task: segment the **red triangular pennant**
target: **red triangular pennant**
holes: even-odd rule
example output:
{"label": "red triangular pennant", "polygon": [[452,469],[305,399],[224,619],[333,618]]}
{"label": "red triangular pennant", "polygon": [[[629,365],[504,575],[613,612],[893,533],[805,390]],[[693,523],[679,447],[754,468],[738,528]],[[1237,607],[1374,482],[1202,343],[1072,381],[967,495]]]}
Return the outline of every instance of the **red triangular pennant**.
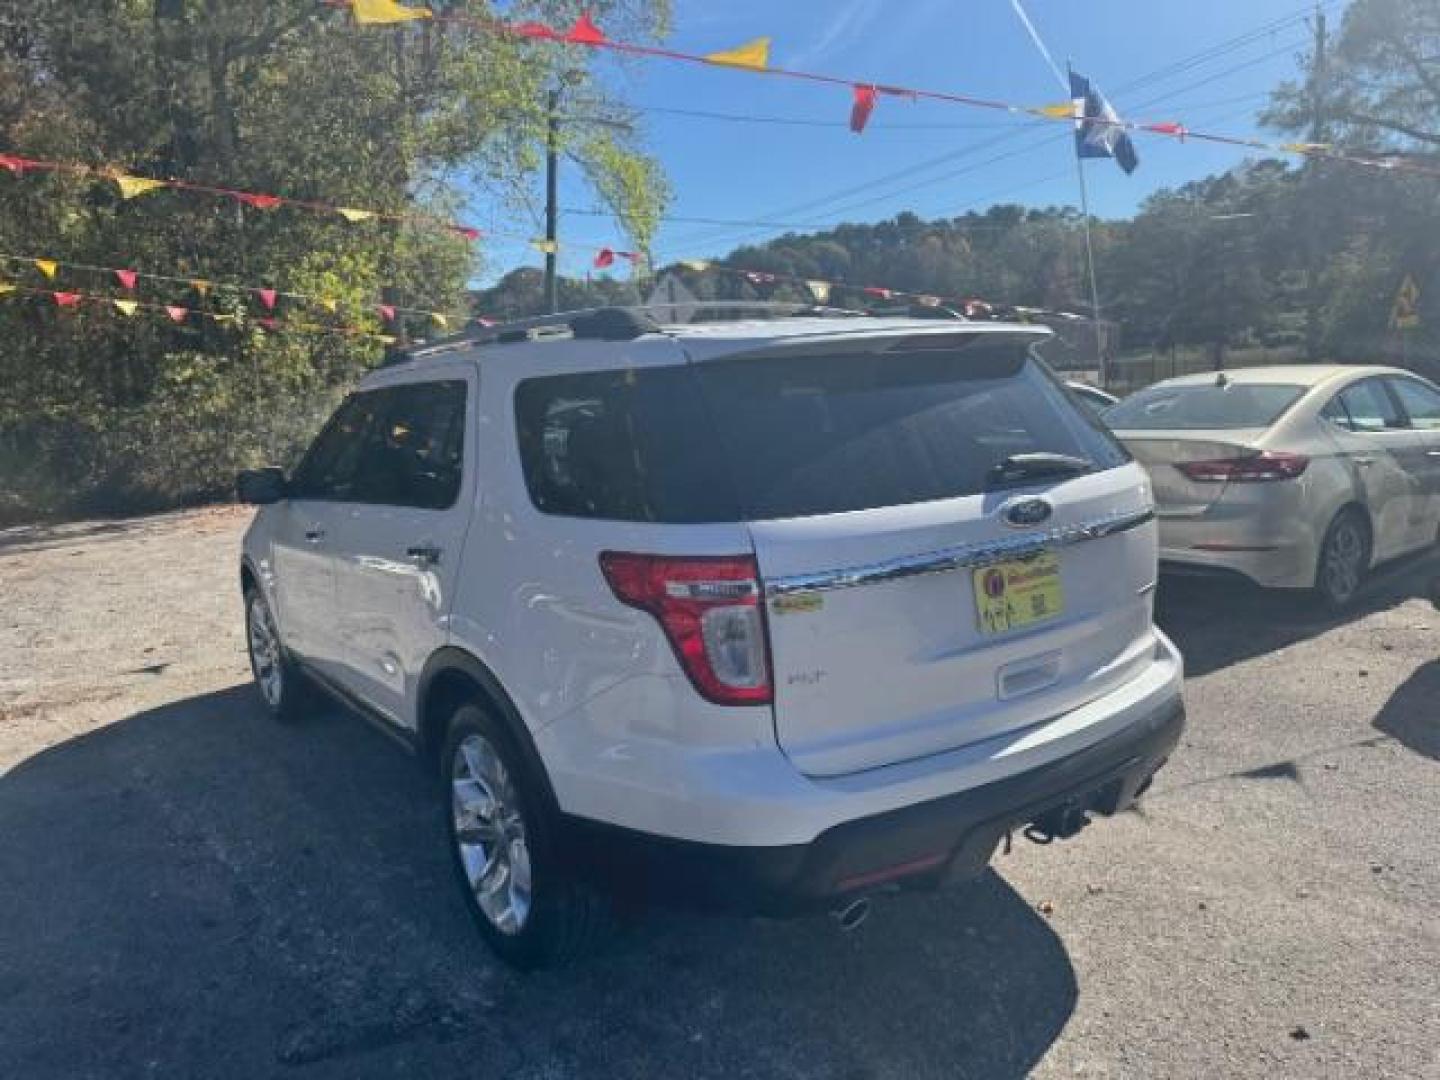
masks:
{"label": "red triangular pennant", "polygon": [[235,198],[245,204],[255,208],[265,210],[272,209],[280,205],[284,200],[278,196],[254,193],[236,192]]}
{"label": "red triangular pennant", "polygon": [[868,295],[887,300],[892,299],[893,293],[889,288],[871,286],[863,288],[863,292]]}
{"label": "red triangular pennant", "polygon": [[395,321],[396,315],[396,309],[393,305],[379,304],[376,308],[387,322],[391,322]]}
{"label": "red triangular pennant", "polygon": [[594,268],[601,269],[607,268],[613,265],[615,261],[616,254],[611,248],[602,248],[597,254],[594,260]]}
{"label": "red triangular pennant", "polygon": [[77,306],[81,300],[81,294],[70,292],[60,292],[58,291],[51,294],[58,307],[70,307]]}
{"label": "red triangular pennant", "polygon": [[451,230],[471,241],[479,240],[481,234],[480,229],[463,225],[452,225]]}
{"label": "red triangular pennant", "polygon": [[171,306],[167,305],[165,309],[168,316],[175,323],[183,323],[186,319],[189,313],[188,309],[178,306]]}
{"label": "red triangular pennant", "polygon": [[594,22],[588,12],[583,12],[566,35],[565,40],[574,43],[594,45],[604,43],[606,39],[604,34]]}
{"label": "red triangular pennant", "polygon": [[1155,133],[1176,137],[1183,142],[1188,132],[1182,123],[1174,122],[1161,122],[1150,124],[1142,125],[1143,130]]}
{"label": "red triangular pennant", "polygon": [[134,290],[136,287],[138,275],[136,271],[130,270],[118,269],[113,272],[121,285],[128,290]]}
{"label": "red triangular pennant", "polygon": [[641,252],[626,251],[617,253],[630,261],[632,266],[638,264],[643,256]]}
{"label": "red triangular pennant", "polygon": [[872,85],[855,85],[852,90],[854,95],[850,120],[850,130],[857,134],[863,132],[876,106],[877,88]]}
{"label": "red triangular pennant", "polygon": [[26,159],[10,155],[0,155],[0,168],[5,168],[14,175],[19,176],[23,175],[28,163]]}
{"label": "red triangular pennant", "polygon": [[275,308],[277,300],[277,291],[273,289],[263,288],[255,290],[262,303],[267,309],[272,310]]}

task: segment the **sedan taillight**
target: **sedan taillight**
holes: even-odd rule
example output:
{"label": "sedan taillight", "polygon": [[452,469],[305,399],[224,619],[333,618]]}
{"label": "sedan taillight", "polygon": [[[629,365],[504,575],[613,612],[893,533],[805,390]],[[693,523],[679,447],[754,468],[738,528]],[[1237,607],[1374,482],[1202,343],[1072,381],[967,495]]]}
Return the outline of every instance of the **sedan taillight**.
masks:
{"label": "sedan taillight", "polygon": [[659,622],[682,667],[699,693],[708,700],[723,705],[769,704],[773,697],[767,653],[764,615],[758,571],[754,556],[682,557],[606,552],[599,557],[602,571],[616,597],[624,603],[650,613]]}
{"label": "sedan taillight", "polygon": [[1176,463],[1176,468],[1190,480],[1198,482],[1257,482],[1295,479],[1304,473],[1309,463],[1309,458],[1304,455],[1278,451],[1265,451],[1260,453],[1236,458]]}

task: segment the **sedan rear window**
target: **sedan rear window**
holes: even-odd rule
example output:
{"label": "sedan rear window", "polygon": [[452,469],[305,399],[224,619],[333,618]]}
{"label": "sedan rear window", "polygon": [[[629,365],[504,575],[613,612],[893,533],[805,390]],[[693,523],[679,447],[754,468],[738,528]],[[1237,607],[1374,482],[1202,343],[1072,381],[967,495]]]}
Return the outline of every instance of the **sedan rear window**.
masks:
{"label": "sedan rear window", "polygon": [[1231,382],[1221,384],[1157,385],[1131,395],[1102,413],[1105,421],[1114,430],[1218,430],[1268,427],[1304,394],[1306,387],[1286,384],[1243,384]]}
{"label": "sedan rear window", "polygon": [[542,511],[573,516],[673,523],[772,519],[848,511],[971,495],[995,488],[995,469],[1017,454],[1061,455],[1090,470],[1110,469],[1129,460],[1124,450],[1093,417],[1085,415],[1020,340],[991,340],[933,350],[807,356],[750,355],[678,368],[643,369],[525,380],[517,390],[516,405],[522,465],[533,502]]}

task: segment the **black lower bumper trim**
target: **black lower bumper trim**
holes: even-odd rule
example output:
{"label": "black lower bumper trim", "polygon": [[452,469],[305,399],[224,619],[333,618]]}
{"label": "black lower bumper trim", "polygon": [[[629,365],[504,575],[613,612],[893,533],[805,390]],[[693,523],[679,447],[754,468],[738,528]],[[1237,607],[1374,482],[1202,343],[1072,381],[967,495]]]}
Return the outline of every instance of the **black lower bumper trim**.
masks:
{"label": "black lower bumper trim", "polygon": [[1178,698],[1119,733],[1067,757],[970,790],[833,827],[808,844],[777,847],[738,847],[669,839],[573,816],[566,819],[567,856],[583,875],[636,898],[728,911],[785,914],[826,906],[847,895],[862,893],[891,878],[928,881],[974,877],[983,871],[1000,839],[1009,831],[1085,813],[1113,814],[1128,807],[1170,755],[1184,727],[1184,707]]}

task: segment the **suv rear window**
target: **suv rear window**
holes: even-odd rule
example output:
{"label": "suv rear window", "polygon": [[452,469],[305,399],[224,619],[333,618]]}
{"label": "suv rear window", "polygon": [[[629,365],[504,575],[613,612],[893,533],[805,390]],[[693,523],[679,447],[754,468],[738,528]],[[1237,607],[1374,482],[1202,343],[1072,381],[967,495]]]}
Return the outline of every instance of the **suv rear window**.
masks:
{"label": "suv rear window", "polygon": [[1149,387],[1126,398],[1101,414],[1107,424],[1114,430],[1188,430],[1264,428],[1275,422],[1305,391],[1305,387],[1285,384],[1240,384],[1231,382],[1221,385],[1213,383]]}
{"label": "suv rear window", "polygon": [[545,512],[627,520],[678,522],[756,520],[822,514],[980,494],[993,467],[1012,454],[1047,452],[1082,457],[1101,470],[1124,464],[1128,455],[1099,424],[1081,412],[1021,341],[990,341],[930,351],[798,356],[752,355],[685,367],[531,379],[519,385],[516,402],[522,463],[534,504]]}

